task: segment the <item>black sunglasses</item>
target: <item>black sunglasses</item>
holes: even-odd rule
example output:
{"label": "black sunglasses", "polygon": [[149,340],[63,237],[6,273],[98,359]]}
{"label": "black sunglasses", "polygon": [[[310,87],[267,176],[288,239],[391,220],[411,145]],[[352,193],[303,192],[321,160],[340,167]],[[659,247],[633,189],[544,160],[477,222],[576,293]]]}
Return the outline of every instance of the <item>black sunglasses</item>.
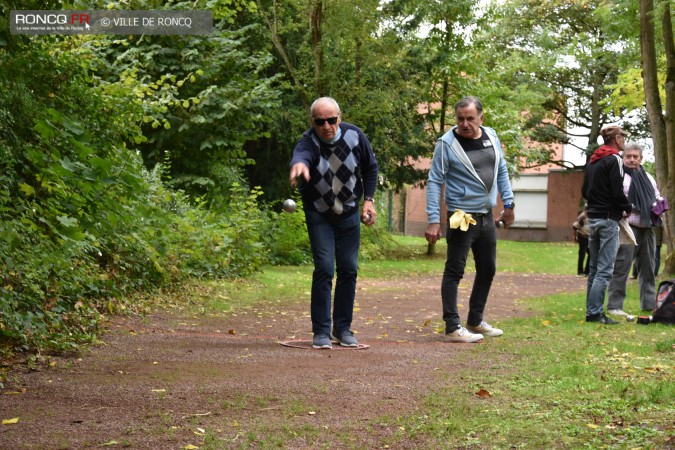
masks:
{"label": "black sunglasses", "polygon": [[336,116],[337,117],[323,118],[313,118],[314,123],[318,126],[323,126],[325,122],[327,122],[331,125],[335,125],[337,123],[338,117]]}

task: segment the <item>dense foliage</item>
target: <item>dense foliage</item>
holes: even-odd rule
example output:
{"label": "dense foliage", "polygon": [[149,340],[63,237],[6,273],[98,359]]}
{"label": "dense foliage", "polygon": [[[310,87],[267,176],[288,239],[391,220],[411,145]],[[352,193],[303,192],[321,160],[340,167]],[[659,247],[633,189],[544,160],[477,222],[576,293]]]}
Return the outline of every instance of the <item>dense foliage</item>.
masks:
{"label": "dense foliage", "polygon": [[228,204],[217,211],[177,190],[168,189],[161,179],[165,170],[161,164],[146,171],[137,151],[129,146],[146,141],[139,124],[143,123],[145,103],[133,101],[135,90],[126,88],[124,78],[115,83],[101,81],[89,64],[81,64],[82,52],[69,51],[79,43],[72,40],[18,40],[0,54],[0,193],[0,335],[5,342],[22,349],[33,347],[67,348],[94,337],[103,312],[114,312],[126,294],[168,285],[190,276],[245,276],[268,260],[263,235],[269,213],[261,210],[256,200],[260,192],[233,182],[228,188]]}

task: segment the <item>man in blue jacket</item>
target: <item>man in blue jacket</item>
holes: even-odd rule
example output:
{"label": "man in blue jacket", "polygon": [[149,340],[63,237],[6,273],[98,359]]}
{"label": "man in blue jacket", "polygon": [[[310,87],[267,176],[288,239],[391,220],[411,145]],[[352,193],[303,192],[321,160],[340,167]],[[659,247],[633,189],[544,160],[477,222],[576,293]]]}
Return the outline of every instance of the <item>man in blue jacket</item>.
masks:
{"label": "man in blue jacket", "polygon": [[[507,229],[514,221],[514,198],[501,145],[496,133],[493,129],[483,126],[482,104],[478,98],[471,96],[462,99],[455,106],[456,126],[439,139],[436,145],[427,183],[427,211],[429,223],[425,232],[426,240],[433,245],[441,236],[441,210],[440,206],[441,188],[445,186],[445,201],[450,219],[446,237],[448,246],[441,288],[446,340],[450,342],[478,342],[485,336],[494,337],[502,335],[503,331],[492,326],[483,320],[483,314],[496,269],[496,237],[495,222],[503,222]],[[459,283],[464,274],[469,248],[473,253],[476,269],[476,274],[469,302],[469,310],[466,328],[461,325],[457,304]],[[501,195],[505,210],[495,221],[491,210],[496,204],[497,190]]]}
{"label": "man in blue jacket", "polygon": [[[311,294],[311,314],[314,348],[327,349],[332,347],[330,333],[342,346],[358,347],[358,343],[351,329],[357,274],[358,251],[360,244],[360,221],[369,226],[375,223],[374,195],[377,181],[378,168],[370,142],[362,130],[355,126],[342,121],[340,109],[336,101],[329,97],[323,97],[314,101],[310,109],[312,128],[305,132],[293,151],[290,172],[290,183],[295,187],[300,179],[303,205],[314,263]],[[335,265],[337,269],[332,319],[331,323],[331,294]],[[364,199],[362,210],[359,215],[359,203],[362,195]]]}

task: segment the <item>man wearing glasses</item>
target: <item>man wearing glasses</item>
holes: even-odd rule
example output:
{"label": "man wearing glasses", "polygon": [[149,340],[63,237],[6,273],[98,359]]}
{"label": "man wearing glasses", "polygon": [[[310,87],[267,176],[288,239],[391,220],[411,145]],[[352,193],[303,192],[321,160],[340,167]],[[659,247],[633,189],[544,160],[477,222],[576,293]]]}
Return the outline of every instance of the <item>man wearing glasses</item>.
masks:
{"label": "man wearing glasses", "polygon": [[582,195],[587,201],[587,213],[589,228],[589,270],[586,305],[586,322],[598,322],[604,324],[617,324],[618,322],[607,317],[604,312],[604,300],[613,272],[619,244],[619,221],[631,212],[631,204],[624,194],[623,183],[624,173],[622,160],[618,153],[624,150],[626,132],[617,126],[608,126],[600,131],[604,144],[595,150],[586,168],[582,190]]}
{"label": "man wearing glasses", "polygon": [[[310,109],[311,128],[305,132],[295,147],[290,165],[290,182],[293,187],[299,184],[303,202],[303,206],[314,263],[311,294],[311,314],[314,348],[327,349],[332,348],[331,335],[344,347],[358,347],[358,343],[351,329],[356,286],[358,254],[360,243],[360,221],[370,227],[376,220],[374,197],[378,172],[378,167],[369,140],[360,128],[342,121],[340,109],[336,101],[329,97],[321,97],[313,102]],[[336,266],[337,270],[332,317],[331,322],[331,305],[332,283]],[[359,215],[361,197],[365,198]]]}

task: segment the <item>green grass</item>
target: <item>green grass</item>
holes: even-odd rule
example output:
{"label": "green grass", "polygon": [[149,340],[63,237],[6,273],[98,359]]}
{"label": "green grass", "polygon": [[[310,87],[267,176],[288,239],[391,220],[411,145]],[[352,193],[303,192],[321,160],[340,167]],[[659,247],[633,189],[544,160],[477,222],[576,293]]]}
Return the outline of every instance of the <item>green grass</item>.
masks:
{"label": "green grass", "polygon": [[[433,448],[667,448],[675,438],[672,419],[675,409],[675,379],[673,375],[675,351],[675,335],[672,327],[654,324],[648,326],[625,324],[614,327],[585,324],[585,297],[583,293],[555,295],[529,300],[527,305],[534,314],[531,318],[502,320],[499,324],[508,330],[508,334],[481,347],[480,356],[484,370],[461,370],[448,376],[446,389],[430,393],[419,413],[394,420],[401,431],[396,439],[427,442]],[[564,243],[532,243],[499,241],[497,270],[521,273],[576,274],[577,246]],[[416,254],[414,261],[389,261],[375,264],[385,277],[387,267],[405,273],[424,273],[427,267]],[[637,283],[629,283],[626,310],[638,315]],[[492,396],[484,400],[474,394],[482,388]],[[452,361],[455,368],[471,363],[460,359]],[[429,261],[428,265],[439,271],[438,262]],[[415,240],[408,240],[406,245],[420,246]],[[467,352],[467,359],[476,356]]]}
{"label": "green grass", "polygon": [[[567,275],[576,274],[577,255],[578,247],[572,243],[550,243],[506,241],[500,240],[497,246],[497,270],[521,273],[539,273]],[[361,262],[360,267],[360,273],[365,277],[384,277],[404,275],[438,274],[442,272],[447,250],[447,246],[444,240],[437,242],[434,255],[427,255],[427,242],[424,238],[395,236],[394,240],[399,246],[391,251],[387,259]],[[467,272],[474,272],[473,259],[470,252],[467,264]]]}
{"label": "green grass", "polygon": [[[613,327],[585,324],[580,306],[585,301],[582,294],[565,294],[531,300],[532,307],[541,313],[530,318],[500,321],[509,334],[481,347],[480,356],[485,368],[479,371],[460,371],[448,378],[448,387],[429,395],[421,413],[399,419],[398,424],[406,430],[409,438],[421,438],[435,443],[454,442],[451,448],[666,448],[673,439],[672,417],[675,412],[675,381],[673,367],[675,340],[672,327],[653,324],[647,326],[629,324]],[[486,389],[492,396],[483,400],[474,394],[480,389]],[[462,361],[454,361],[454,367],[462,367]]]}
{"label": "green grass", "polygon": [[[193,286],[192,296],[196,304],[200,305],[206,310],[226,310],[255,304],[261,301],[287,302],[292,301],[305,301],[311,288],[312,264],[301,266],[266,266],[263,270],[244,280],[238,280],[225,284],[219,281]],[[444,241],[437,242],[434,255],[427,255],[427,243],[423,238],[395,236],[396,247],[390,251],[386,259],[359,262],[359,278],[377,279],[422,275],[440,275],[443,269],[447,248]],[[497,270],[521,273],[576,274],[576,254],[577,248],[574,244],[556,243],[537,243],[498,241],[497,260]],[[474,272],[472,255],[468,255],[467,272]]]}
{"label": "green grass", "polygon": [[[673,327],[658,324],[605,326],[584,323],[585,295],[579,292],[532,299],[525,305],[533,314],[529,318],[500,319],[500,326],[508,330],[506,335],[481,346],[479,352],[461,352],[453,357],[454,373],[446,375],[446,388],[430,393],[421,405],[412,405],[408,416],[379,418],[378,423],[391,425],[397,432],[381,444],[394,448],[420,442],[426,448],[498,449],[585,448],[653,449],[673,447],[675,440],[673,418],[675,414],[675,335]],[[223,284],[210,284],[202,295],[208,300],[205,308],[226,309],[268,304],[273,299],[281,305],[291,302],[306,302],[309,295],[312,266],[296,267],[269,267],[249,280]],[[576,275],[577,246],[572,243],[534,243],[498,241],[498,271]],[[428,256],[426,243],[422,238],[396,237],[397,246],[386,260],[361,262],[360,278],[383,279],[427,274],[440,276],[445,258],[446,243],[437,243],[435,255]],[[280,433],[249,435],[249,444],[263,448],[284,447],[286,441],[298,436],[319,437],[320,431],[290,424]],[[626,311],[638,315],[637,283],[629,283]],[[294,415],[297,405],[284,405],[282,413]],[[472,367],[477,355],[483,369],[471,370],[462,367]],[[483,400],[475,394],[482,388],[492,396]],[[473,261],[468,262],[467,271],[473,271]]]}

